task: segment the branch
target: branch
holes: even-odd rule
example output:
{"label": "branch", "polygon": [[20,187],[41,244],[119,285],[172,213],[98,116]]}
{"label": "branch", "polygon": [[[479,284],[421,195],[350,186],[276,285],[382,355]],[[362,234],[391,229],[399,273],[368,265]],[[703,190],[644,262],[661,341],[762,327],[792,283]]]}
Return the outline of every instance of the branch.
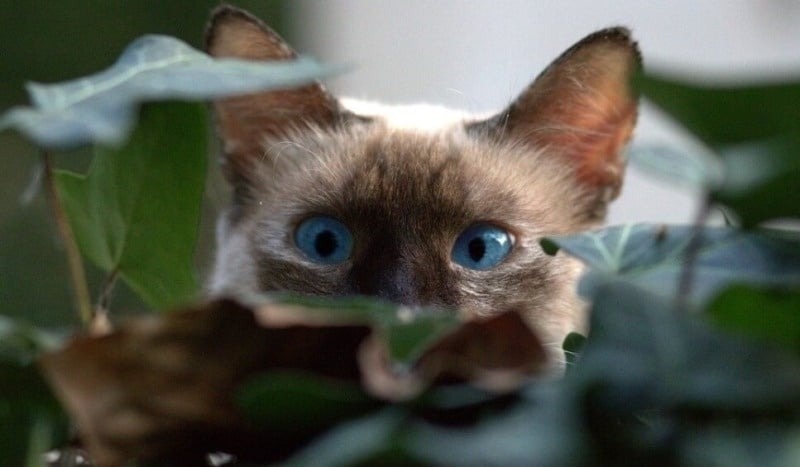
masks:
{"label": "branch", "polygon": [[711,204],[710,193],[705,193],[693,224],[693,230],[684,254],[684,261],[679,279],[676,304],[680,309],[684,310],[688,309],[694,278],[694,273],[695,265],[699,251],[703,243],[703,231],[710,214]]}
{"label": "branch", "polygon": [[48,202],[52,211],[57,230],[65,249],[76,309],[82,322],[87,326],[92,322],[93,314],[87,281],[81,256],[72,230],[65,213],[61,198],[56,187],[51,154],[43,150],[42,155],[44,167],[44,183]]}

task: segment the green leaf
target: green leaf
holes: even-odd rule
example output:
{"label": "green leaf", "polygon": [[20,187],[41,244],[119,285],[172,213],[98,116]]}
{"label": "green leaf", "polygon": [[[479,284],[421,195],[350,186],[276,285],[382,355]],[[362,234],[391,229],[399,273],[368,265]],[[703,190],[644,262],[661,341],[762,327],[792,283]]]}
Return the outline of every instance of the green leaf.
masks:
{"label": "green leaf", "polygon": [[271,437],[296,438],[297,443],[339,422],[362,415],[382,404],[367,396],[357,384],[345,381],[328,379],[323,377],[307,374],[284,372],[272,372],[254,378],[243,386],[238,392],[237,401],[249,421],[261,432],[272,433]]}
{"label": "green leaf", "polygon": [[681,456],[675,465],[690,466],[759,466],[792,467],[800,465],[800,452],[798,448],[800,440],[800,428],[795,424],[787,424],[779,421],[763,422],[755,423],[719,423],[713,426],[700,426],[685,430],[680,441]]}
{"label": "green leaf", "polygon": [[585,419],[584,427],[591,439],[586,442],[596,448],[595,458],[604,465],[792,465],[777,462],[790,458],[796,442],[797,422],[800,418],[800,361],[771,347],[715,330],[696,315],[677,309],[672,303],[628,283],[618,282],[605,285],[598,291],[591,312],[591,332],[579,362],[567,378],[565,392],[574,396],[573,403]]}
{"label": "green leaf", "polygon": [[462,414],[471,410],[477,414],[486,412],[486,408],[496,404],[502,406],[508,398],[508,394],[500,394],[475,387],[469,384],[438,385],[430,388],[415,400],[416,407],[424,410],[441,414],[456,413]]}
{"label": "green leaf", "polygon": [[337,298],[325,297],[308,297],[285,294],[274,294],[273,298],[280,303],[297,305],[316,310],[323,315],[330,315],[331,321],[344,320],[359,324],[373,325],[381,331],[387,343],[390,355],[395,362],[402,364],[409,364],[419,357],[429,346],[448,333],[456,329],[460,322],[456,313],[447,310],[403,307],[370,297]]}
{"label": "green leaf", "polygon": [[594,396],[606,411],[625,413],[650,409],[710,412],[800,416],[800,361],[771,347],[758,345],[752,341],[716,331],[694,314],[677,312],[672,303],[628,283],[619,282],[605,285],[598,290],[591,312],[590,334],[580,360],[571,377],[578,386],[594,391]]}
{"label": "green leaf", "polygon": [[697,166],[712,166],[701,160],[700,154],[683,157],[679,162],[673,153],[670,158],[683,168],[677,171],[671,166],[660,163],[658,155],[642,154],[635,157],[642,165],[673,175],[678,172],[681,178],[695,181],[700,178],[704,187],[710,189],[713,201],[732,208],[745,226],[752,226],[771,219],[800,216],[800,193],[795,184],[800,175],[800,103],[800,81],[759,85],[727,86],[703,86],[643,73],[634,82],[644,94],[698,137],[715,152],[723,166],[723,178],[698,172]]}
{"label": "green leaf", "polygon": [[[546,252],[554,252],[560,248],[587,264],[590,269],[579,282],[579,291],[584,297],[593,298],[598,288],[609,281],[623,279],[663,298],[672,298],[676,296],[688,244],[693,233],[693,227],[640,224],[613,227],[567,236],[546,238],[541,241]],[[701,243],[697,249],[690,300],[694,305],[701,305],[723,288],[733,283],[773,285],[800,285],[800,238],[796,233],[766,230],[747,232],[725,227],[708,227],[701,230]]]}
{"label": "green leaf", "polygon": [[392,406],[375,413],[343,423],[313,442],[306,448],[291,458],[284,465],[293,466],[369,465],[369,461],[384,452],[390,450],[394,441],[401,429],[405,414],[398,408]]}
{"label": "green leaf", "polygon": [[709,317],[723,328],[737,333],[754,337],[776,344],[784,346],[800,355],[800,289],[787,290],[779,289],[767,289],[742,286],[734,286],[724,291],[712,300],[706,309]]}
{"label": "green leaf", "polygon": [[[284,456],[306,445],[313,439],[332,429],[336,430],[338,425],[379,410],[384,404],[366,395],[357,383],[331,379],[312,374],[284,371],[264,373],[251,379],[237,391],[236,398],[237,404],[250,424],[257,432],[260,439],[269,439],[273,453],[283,452]],[[325,460],[320,457],[315,465],[325,465]]]}
{"label": "green leaf", "polygon": [[[296,305],[302,307],[306,310],[318,313],[323,316],[330,316],[332,321],[339,320],[361,324],[377,323],[395,320],[398,305],[373,297],[361,296],[347,297],[313,296],[276,292],[269,295],[270,300],[280,304],[289,305]],[[262,297],[257,297],[254,305],[258,305]]]}
{"label": "green leaf", "polygon": [[692,150],[642,145],[632,147],[629,153],[629,160],[636,167],[652,175],[676,183],[711,192],[711,200],[735,210],[740,222],[746,226],[752,226],[767,220],[791,217],[800,217],[800,190],[796,190],[796,182],[800,177],[800,138],[787,136],[782,138],[745,144],[721,149],[715,158],[708,150],[696,149]]}
{"label": "green leaf", "polygon": [[34,107],[14,107],[0,117],[0,130],[12,128],[24,134],[38,145],[53,149],[64,149],[86,144],[119,145],[124,142],[134,125],[139,104],[148,101],[179,100],[205,100],[258,91],[302,85],[332,73],[330,69],[324,68],[309,59],[301,58],[288,62],[261,63],[234,59],[214,59],[177,39],[168,36],[146,35],[132,42],[123,52],[116,63],[106,70],[91,76],[52,85],[31,83],[27,87]]}
{"label": "green leaf", "polygon": [[768,140],[780,135],[797,133],[800,129],[800,81],[758,85],[702,85],[652,74],[639,74],[633,83],[646,97],[673,117],[712,148],[718,149],[755,141]]}
{"label": "green leaf", "polygon": [[591,465],[587,456],[592,448],[585,437],[579,423],[577,408],[562,380],[552,384],[542,383],[532,384],[524,391],[525,395],[512,403],[498,404],[490,410],[485,407],[474,407],[474,420],[468,424],[463,423],[464,414],[451,413],[450,419],[441,417],[426,418],[421,417],[403,427],[405,436],[402,440],[405,450],[421,461],[423,465],[471,465],[475,466],[494,465],[539,465],[564,466]]}
{"label": "green leaf", "polygon": [[0,441],[0,450],[3,456],[3,465],[42,465],[41,461],[34,463],[29,463],[51,449],[63,446],[68,437],[67,419],[33,366],[17,366],[4,363],[0,363]]}
{"label": "green leaf", "polygon": [[734,210],[744,226],[753,226],[767,220],[793,217],[800,218],[800,191],[797,186],[797,182],[800,178],[800,132],[792,134],[724,149],[720,153],[724,160],[726,176],[722,184],[711,192],[713,200]]}
{"label": "green leaf", "polygon": [[437,311],[423,312],[408,318],[402,318],[404,313],[411,313],[410,310],[401,308],[396,315],[400,319],[381,323],[388,344],[390,355],[393,360],[401,364],[411,364],[423,354],[425,350],[442,337],[455,329],[458,325],[459,321],[454,313]]}
{"label": "green leaf", "polygon": [[206,122],[203,110],[198,104],[162,103],[143,108],[141,123],[129,142],[121,149],[99,149],[86,176],[63,171],[57,173],[56,181],[81,252],[103,270],[119,274],[148,304],[159,309],[170,307],[192,298],[198,289],[193,270],[193,254],[196,241],[206,164]]}
{"label": "green leaf", "polygon": [[47,450],[63,445],[67,437],[67,424],[66,417],[35,365],[35,358],[40,352],[54,347],[62,338],[59,334],[42,330],[4,316],[0,316],[0,451],[3,465],[41,465],[41,455]]}
{"label": "green leaf", "polygon": [[632,145],[628,152],[629,162],[635,167],[653,176],[691,188],[707,189],[719,186],[722,182],[724,167],[720,161],[707,151],[682,149],[678,149],[662,145],[643,145]]}
{"label": "green leaf", "polygon": [[562,347],[565,355],[565,359],[567,367],[567,371],[570,371],[571,367],[576,364],[582,351],[586,341],[586,337],[576,332],[570,332],[565,338]]}
{"label": "green leaf", "polygon": [[0,315],[0,361],[13,362],[20,365],[26,365],[32,363],[34,358],[41,352],[53,349],[61,343],[64,338],[62,334],[37,328],[27,323],[4,315]]}

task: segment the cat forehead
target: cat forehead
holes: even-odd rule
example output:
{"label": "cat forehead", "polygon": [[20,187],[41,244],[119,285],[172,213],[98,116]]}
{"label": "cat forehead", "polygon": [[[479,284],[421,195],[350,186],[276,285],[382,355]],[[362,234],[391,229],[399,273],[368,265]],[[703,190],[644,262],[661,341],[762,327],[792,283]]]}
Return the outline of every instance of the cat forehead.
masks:
{"label": "cat forehead", "polygon": [[[418,214],[429,208],[447,204],[450,210],[463,203],[465,188],[475,163],[471,148],[472,144],[453,112],[447,120],[439,120],[440,127],[420,125],[419,121],[410,128],[401,123],[413,124],[411,117],[398,117],[399,113],[385,112],[390,107],[380,106],[381,113],[358,113],[371,119],[368,123],[357,123],[350,127],[297,133],[290,138],[267,144],[267,152],[280,152],[279,157],[267,158],[275,162],[269,167],[264,185],[274,194],[289,193],[289,198],[298,198],[321,207],[340,204],[342,209],[369,210],[369,206],[414,204],[414,209],[409,211]],[[307,195],[298,197],[299,191]],[[402,110],[410,111],[413,106]],[[321,196],[307,196],[313,193]]]}
{"label": "cat forehead", "polygon": [[[372,222],[384,219],[415,224],[420,220],[450,219],[454,225],[478,221],[536,222],[543,226],[566,222],[572,209],[552,209],[553,203],[567,203],[574,191],[568,171],[530,147],[499,142],[466,133],[462,123],[467,114],[433,107],[441,111],[440,127],[422,127],[418,124],[410,128],[395,125],[398,120],[386,115],[399,107],[378,106],[382,111],[374,121],[343,128],[296,132],[291,137],[267,142],[266,151],[272,153],[260,184],[262,194],[271,199],[266,205],[272,216],[293,217],[304,214],[325,213],[344,216],[355,213]],[[420,107],[406,105],[399,113]]]}

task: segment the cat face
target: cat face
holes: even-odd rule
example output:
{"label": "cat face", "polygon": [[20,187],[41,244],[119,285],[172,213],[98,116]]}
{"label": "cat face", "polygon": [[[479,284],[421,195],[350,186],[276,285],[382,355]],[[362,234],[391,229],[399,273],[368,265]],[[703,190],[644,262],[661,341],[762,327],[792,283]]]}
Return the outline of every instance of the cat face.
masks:
{"label": "cat face", "polygon": [[[428,106],[391,107],[333,98],[319,85],[221,100],[214,107],[225,154],[224,168],[235,190],[234,204],[219,222],[219,249],[211,292],[241,297],[274,290],[333,296],[370,295],[412,307],[429,306],[456,309],[468,314],[485,315],[511,309],[523,311],[546,344],[557,347],[567,332],[583,327],[583,307],[573,292],[579,265],[564,256],[547,257],[537,242],[542,236],[575,232],[602,222],[608,202],[619,192],[624,164],[620,153],[632,130],[637,107],[627,82],[638,65],[638,51],[624,29],[610,29],[587,37],[560,57],[506,110],[488,119]],[[259,60],[292,60],[296,54],[260,21],[239,10],[224,6],[214,14],[206,44],[211,55]]]}

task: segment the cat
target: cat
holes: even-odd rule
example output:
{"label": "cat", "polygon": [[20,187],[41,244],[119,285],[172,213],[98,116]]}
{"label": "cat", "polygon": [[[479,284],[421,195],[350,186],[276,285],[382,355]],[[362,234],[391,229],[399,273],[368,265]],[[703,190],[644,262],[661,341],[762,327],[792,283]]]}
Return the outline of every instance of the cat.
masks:
{"label": "cat", "polygon": [[[476,116],[428,105],[391,106],[332,97],[319,82],[297,88],[222,99],[212,103],[222,147],[223,170],[233,189],[233,203],[219,219],[217,257],[210,288],[213,295],[247,296],[276,290],[323,296],[370,295],[415,309],[422,307],[454,308],[471,315],[484,316],[510,309],[520,310],[548,349],[554,366],[562,364],[560,345],[570,331],[586,331],[586,307],[574,290],[581,265],[563,254],[547,256],[538,243],[542,236],[573,233],[601,225],[609,204],[620,192],[625,166],[624,149],[637,119],[637,99],[628,82],[641,64],[638,47],[625,28],[618,27],[597,31],[575,44],[548,66],[505,110],[491,116]],[[253,15],[229,5],[216,8],[207,31],[206,49],[211,56],[263,61],[294,60],[297,54],[275,33]]]}

